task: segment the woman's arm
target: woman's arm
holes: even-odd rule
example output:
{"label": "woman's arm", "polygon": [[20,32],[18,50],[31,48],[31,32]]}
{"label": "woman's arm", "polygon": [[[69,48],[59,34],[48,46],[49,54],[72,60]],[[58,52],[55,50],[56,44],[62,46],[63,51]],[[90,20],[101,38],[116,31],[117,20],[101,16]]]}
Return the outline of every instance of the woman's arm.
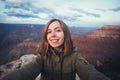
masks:
{"label": "woman's arm", "polygon": [[33,61],[19,69],[11,72],[2,78],[1,80],[35,80],[35,79],[41,71],[42,69],[43,60],[38,57],[37,58],[33,60]]}
{"label": "woman's arm", "polygon": [[85,80],[111,80],[103,74],[96,70],[93,65],[89,64],[85,59],[79,56],[77,56],[75,65],[76,67],[76,71],[77,73],[80,78],[80,79]]}

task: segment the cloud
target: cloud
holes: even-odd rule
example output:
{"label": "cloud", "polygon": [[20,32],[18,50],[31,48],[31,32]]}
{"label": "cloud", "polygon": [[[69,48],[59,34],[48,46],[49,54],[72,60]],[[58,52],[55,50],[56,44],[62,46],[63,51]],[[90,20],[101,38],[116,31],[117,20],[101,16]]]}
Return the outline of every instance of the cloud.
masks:
{"label": "cloud", "polygon": [[[79,9],[71,9],[65,8],[64,10],[64,8],[60,10],[60,9],[56,7],[57,8],[44,7],[33,4],[32,5],[33,1],[34,0],[17,0],[19,1],[13,0],[2,0],[4,1],[6,5],[5,6],[6,11],[4,13],[8,15],[8,16],[12,16],[20,18],[31,18],[31,17],[35,18],[39,18],[48,20],[49,19],[56,18],[68,21],[74,21],[82,19],[80,18],[83,17],[83,14],[96,17],[100,17],[100,15],[98,14],[92,13]],[[65,11],[69,10],[68,11],[68,12]],[[55,9],[57,10],[54,10]],[[68,15],[69,14],[71,15]]]}
{"label": "cloud", "polygon": [[100,14],[88,12],[81,9],[77,9],[75,8],[73,9],[72,7],[72,10],[77,12],[81,14],[81,13],[89,16],[97,17],[101,17],[101,15]]}
{"label": "cloud", "polygon": [[115,8],[110,9],[108,10],[116,12],[120,11],[120,6]]}
{"label": "cloud", "polygon": [[32,1],[34,0],[16,0],[18,1],[14,0],[7,0],[3,1],[5,4],[5,10],[14,9],[15,10],[20,8],[21,9],[31,11],[33,10],[35,13],[38,13],[38,9],[34,6],[32,5]]}
{"label": "cloud", "polygon": [[4,2],[5,1],[7,0],[0,0]]}
{"label": "cloud", "polygon": [[96,8],[98,9],[93,9],[96,10],[103,12],[106,12],[108,10],[104,9],[102,9]]}
{"label": "cloud", "polygon": [[120,11],[120,6],[113,8],[104,9],[98,8],[94,10],[96,10],[104,12],[111,11],[116,12]]}
{"label": "cloud", "polygon": [[[43,18],[41,17],[43,16],[39,16],[39,14],[45,14],[49,16],[48,18],[52,16],[50,15],[55,15],[54,10],[50,8],[42,7],[41,6],[37,7],[37,6],[32,4],[32,1],[34,0],[17,0],[19,1],[13,0],[3,0],[3,1],[5,4],[5,9],[4,13],[9,16],[12,16],[20,18],[29,18],[33,17],[34,18],[39,18],[37,17]],[[44,15],[43,17],[44,18]]]}
{"label": "cloud", "polygon": [[43,7],[39,8],[35,8],[34,7],[33,12],[38,12],[39,13],[40,12],[50,14],[48,13],[54,12],[54,10],[49,8]]}
{"label": "cloud", "polygon": [[9,12],[5,12],[8,16],[12,16],[22,18],[32,18],[30,17],[34,18],[32,17],[37,18],[37,16],[29,14],[22,14],[11,12],[7,13]]}
{"label": "cloud", "polygon": [[53,14],[48,17],[52,19],[53,18],[61,19],[67,21],[76,21],[78,19],[75,17],[67,16],[63,15],[59,15],[54,13],[55,14]]}
{"label": "cloud", "polygon": [[33,17],[34,18],[38,18],[39,17],[38,14],[40,13],[49,14],[47,13],[52,13],[53,11],[53,10],[48,8],[42,7],[37,7],[31,4],[33,3],[31,1],[33,0],[17,0],[19,1],[13,0],[5,0],[3,1],[5,4],[5,9],[4,13],[9,16],[12,16],[20,18],[29,18]]}
{"label": "cloud", "polygon": [[6,0],[4,1],[5,5],[5,9],[16,8],[20,8],[24,9],[29,10],[30,6],[31,8],[32,6],[31,0],[16,0],[18,1],[14,0]]}
{"label": "cloud", "polygon": [[[95,1],[94,4],[92,2],[94,1],[86,0],[82,1],[82,0],[71,1],[71,2],[67,0],[59,0],[61,1],[53,0],[48,1],[42,0],[0,0],[0,7],[1,11],[0,13],[2,17],[2,21],[1,19],[0,22],[9,22],[14,23],[15,21],[19,23],[26,23],[24,22],[31,23],[44,23],[49,20],[53,18],[57,18],[65,21],[70,24],[75,25],[73,24],[79,25],[84,24],[82,25],[87,25],[91,23],[91,24],[96,25],[100,24],[98,23],[115,22],[119,22],[119,21],[118,17],[120,16],[119,13],[120,9],[119,2],[114,1],[110,1],[108,5],[107,3],[106,5],[107,1]],[[71,3],[68,3],[69,2]]]}
{"label": "cloud", "polygon": [[17,8],[19,9],[14,9],[16,10],[12,9],[8,10],[3,13],[7,14],[5,15],[12,16],[20,18],[31,18],[31,17],[35,18],[39,17],[35,14],[34,15],[31,11],[27,11],[22,9]]}
{"label": "cloud", "polygon": [[62,9],[57,8],[57,10],[52,10],[54,11],[50,10],[52,11],[47,13],[49,15],[49,19],[55,18],[60,19],[67,21],[69,21],[72,22],[70,21],[75,22],[77,20],[79,20],[79,18],[83,17],[83,16],[75,12],[74,12],[68,8]]}

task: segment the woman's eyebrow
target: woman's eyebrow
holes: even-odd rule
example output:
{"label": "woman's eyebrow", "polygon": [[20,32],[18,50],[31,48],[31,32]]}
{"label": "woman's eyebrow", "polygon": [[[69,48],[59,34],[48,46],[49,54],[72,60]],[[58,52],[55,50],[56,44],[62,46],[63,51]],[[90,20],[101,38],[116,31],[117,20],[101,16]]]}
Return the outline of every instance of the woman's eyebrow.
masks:
{"label": "woman's eyebrow", "polygon": [[61,30],[61,27],[57,27],[54,29],[59,29],[60,28]]}

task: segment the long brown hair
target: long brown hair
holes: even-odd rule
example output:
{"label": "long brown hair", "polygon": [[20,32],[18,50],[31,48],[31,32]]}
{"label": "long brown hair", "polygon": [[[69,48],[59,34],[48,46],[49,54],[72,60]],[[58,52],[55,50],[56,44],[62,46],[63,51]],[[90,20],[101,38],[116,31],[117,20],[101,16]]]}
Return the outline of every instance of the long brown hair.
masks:
{"label": "long brown hair", "polygon": [[38,52],[41,56],[45,56],[48,52],[50,48],[50,46],[47,40],[47,31],[49,26],[52,22],[57,21],[59,22],[64,33],[65,38],[64,36],[64,42],[63,46],[64,50],[63,48],[64,54],[62,55],[66,55],[71,53],[73,49],[73,44],[70,32],[67,25],[62,21],[58,19],[53,19],[49,21],[45,26],[43,30],[42,37],[40,44],[40,45],[37,51],[38,51]]}

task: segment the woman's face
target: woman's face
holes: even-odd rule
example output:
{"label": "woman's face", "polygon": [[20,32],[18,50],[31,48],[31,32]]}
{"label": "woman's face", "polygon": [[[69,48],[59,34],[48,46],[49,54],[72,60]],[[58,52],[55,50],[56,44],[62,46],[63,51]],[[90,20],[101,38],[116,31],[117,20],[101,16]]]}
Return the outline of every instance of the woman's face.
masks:
{"label": "woman's face", "polygon": [[47,33],[47,38],[48,42],[52,47],[56,49],[60,49],[61,47],[64,42],[64,33],[59,22],[57,21],[55,21],[51,23],[48,28]]}

